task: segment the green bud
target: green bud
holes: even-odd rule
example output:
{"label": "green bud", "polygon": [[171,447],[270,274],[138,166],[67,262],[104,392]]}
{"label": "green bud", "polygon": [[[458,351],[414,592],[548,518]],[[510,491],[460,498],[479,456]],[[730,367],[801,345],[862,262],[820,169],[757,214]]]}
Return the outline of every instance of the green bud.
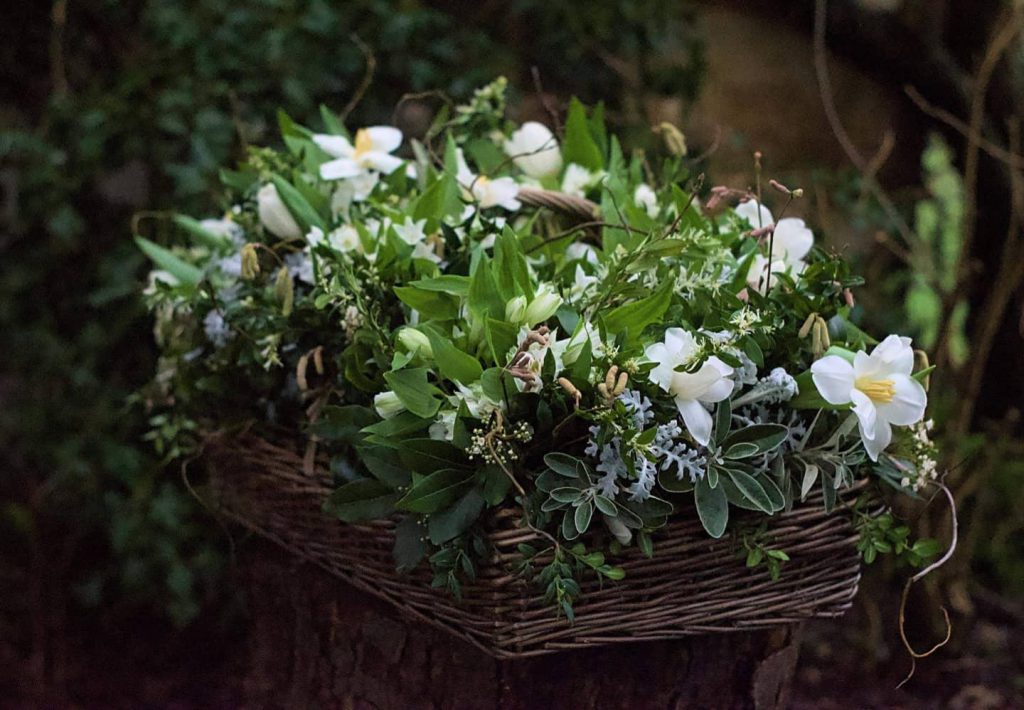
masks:
{"label": "green bud", "polygon": [[275,282],[275,296],[281,305],[282,314],[287,317],[291,314],[294,303],[294,282],[287,268],[282,266],[277,275]]}
{"label": "green bud", "polygon": [[428,337],[420,331],[414,328],[402,328],[398,335],[398,341],[409,353],[431,359],[433,358],[433,351]]}
{"label": "green bud", "polygon": [[524,321],[527,308],[527,301],[525,296],[518,296],[508,301],[505,308],[505,320],[518,325]]}
{"label": "green bud", "polygon": [[258,254],[255,245],[251,244],[245,244],[241,251],[241,277],[245,280],[251,280],[260,274],[260,268]]}

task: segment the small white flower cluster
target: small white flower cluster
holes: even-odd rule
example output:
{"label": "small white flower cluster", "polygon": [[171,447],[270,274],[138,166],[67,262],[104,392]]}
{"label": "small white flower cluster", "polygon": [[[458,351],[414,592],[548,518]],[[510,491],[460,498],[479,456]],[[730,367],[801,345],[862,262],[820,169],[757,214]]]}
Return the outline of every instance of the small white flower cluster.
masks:
{"label": "small white flower cluster", "polygon": [[918,422],[911,427],[913,450],[916,461],[916,476],[912,479],[908,476],[901,479],[901,487],[906,488],[913,488],[918,491],[923,490],[930,482],[938,479],[937,448],[930,438],[930,433],[934,427],[934,421],[930,419]]}
{"label": "small white flower cluster", "polygon": [[528,422],[521,421],[512,426],[510,430],[505,429],[499,418],[494,418],[492,427],[488,432],[481,428],[471,436],[469,447],[466,449],[467,457],[471,460],[481,459],[484,463],[506,466],[511,462],[517,461],[520,457],[520,452],[516,444],[529,442],[533,437],[533,428]]}

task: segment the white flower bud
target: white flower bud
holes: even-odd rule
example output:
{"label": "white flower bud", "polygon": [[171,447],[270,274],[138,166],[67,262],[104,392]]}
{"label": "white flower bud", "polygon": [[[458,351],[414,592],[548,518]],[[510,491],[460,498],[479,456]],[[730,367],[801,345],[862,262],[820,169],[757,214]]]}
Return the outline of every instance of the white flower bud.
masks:
{"label": "white flower bud", "polygon": [[389,390],[375,395],[374,400],[374,407],[379,416],[385,419],[389,419],[406,410],[405,406],[400,400],[394,392]]}
{"label": "white flower bud", "polygon": [[299,239],[303,237],[303,232],[282,200],[276,188],[273,184],[268,183],[261,187],[257,194],[258,210],[259,219],[266,230],[272,234],[282,239]]}
{"label": "white flower bud", "polygon": [[537,122],[526,122],[506,140],[504,147],[506,153],[513,158],[514,163],[528,176],[539,179],[559,173],[562,167],[562,159],[557,140],[547,126]]}
{"label": "white flower bud", "polygon": [[530,303],[526,310],[525,317],[526,324],[532,327],[549,319],[557,310],[562,302],[562,298],[549,287],[551,286],[544,285],[537,293],[535,297]]}
{"label": "white flower bud", "polygon": [[525,318],[527,307],[527,301],[525,296],[518,296],[507,302],[505,310],[505,320],[517,324],[522,323]]}
{"label": "white flower bud", "polygon": [[428,337],[422,332],[414,328],[403,328],[398,335],[398,341],[409,353],[427,358],[433,358],[433,351]]}

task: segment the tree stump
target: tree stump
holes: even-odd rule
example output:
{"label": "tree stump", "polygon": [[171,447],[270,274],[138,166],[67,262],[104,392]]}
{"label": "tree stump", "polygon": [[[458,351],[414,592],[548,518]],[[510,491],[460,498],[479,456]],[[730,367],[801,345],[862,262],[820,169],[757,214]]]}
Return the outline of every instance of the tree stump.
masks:
{"label": "tree stump", "polygon": [[244,566],[251,619],[249,633],[249,667],[244,686],[248,703],[255,707],[375,709],[475,709],[505,708],[538,710],[548,708],[785,708],[797,658],[801,627],[792,624],[775,630],[698,636],[680,641],[629,643],[552,654],[521,660],[497,660],[458,638],[400,615],[396,609],[348,586],[320,569],[269,545],[258,542],[245,556]]}

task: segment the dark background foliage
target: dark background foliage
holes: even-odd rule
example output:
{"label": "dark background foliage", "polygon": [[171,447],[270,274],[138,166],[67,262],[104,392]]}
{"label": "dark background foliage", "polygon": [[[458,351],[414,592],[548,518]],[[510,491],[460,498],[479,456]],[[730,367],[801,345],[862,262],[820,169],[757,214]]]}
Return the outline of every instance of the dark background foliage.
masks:
{"label": "dark background foliage", "polygon": [[[98,640],[115,648],[135,637],[156,668],[189,655],[196,673],[216,666],[206,661],[237,636],[239,603],[231,577],[231,538],[189,493],[180,470],[143,438],[151,425],[145,401],[133,396],[154,373],[155,348],[137,293],[147,267],[129,238],[135,228],[162,236],[168,209],[210,217],[221,211],[217,171],[241,155],[246,144],[274,141],[276,108],[316,126],[318,105],[350,112],[353,125],[396,119],[416,129],[443,100],[437,92],[457,100],[500,73],[510,78],[515,113],[544,120],[571,95],[608,104],[610,119],[636,145],[652,139],[648,126],[696,103],[709,69],[705,45],[728,30],[698,21],[711,7],[736,6],[761,29],[756,43],[729,46],[759,82],[772,71],[758,52],[781,42],[786,28],[808,44],[815,3],[705,3],[699,12],[672,0],[592,2],[424,0],[263,0],[246,4],[221,0],[59,0],[9,3],[0,30],[0,664],[0,683],[73,696],[75,655]],[[1020,284],[997,321],[991,356],[947,373],[935,402],[951,429],[948,448],[965,531],[952,571],[920,601],[953,600],[961,649],[1020,623],[1024,561],[1020,502]],[[999,26],[1018,19],[995,0],[905,0],[899,12],[877,12],[883,1],[833,0],[828,18],[830,45],[878,84],[899,91],[907,82],[959,117],[972,108],[972,78]],[[971,302],[970,338],[983,330],[1008,231],[1011,180],[1001,162],[983,156],[977,188],[977,237],[970,256],[974,271],[960,293]],[[900,176],[898,203],[908,216],[927,190],[905,178],[920,175],[917,159],[926,130],[941,130],[960,155],[966,142],[955,129],[922,116],[902,95],[886,100],[912,117],[883,179]],[[813,178],[834,192],[843,224],[869,243],[875,230],[893,227],[863,191],[864,176],[831,168]],[[1019,114],[1020,51],[999,60],[981,122],[987,139],[1012,146],[1007,120]],[[883,298],[900,302],[908,270],[881,249],[865,250],[864,270],[886,286]],[[861,599],[881,599],[882,617],[892,619],[900,574],[890,568]],[[896,643],[873,623],[853,643],[874,646],[873,659],[889,658]],[[691,148],[751,149],[739,136],[697,134]],[[754,106],[780,92],[740,83],[747,104]],[[921,518],[922,532],[943,537],[947,531],[941,514]],[[787,76],[794,89],[814,75],[809,61]],[[960,389],[974,368],[984,368],[980,391]],[[1010,678],[1013,656],[999,650],[999,671]],[[888,327],[906,320],[896,308],[879,319]],[[773,130],[780,118],[760,109],[758,121]],[[421,98],[394,109],[410,91]]]}

